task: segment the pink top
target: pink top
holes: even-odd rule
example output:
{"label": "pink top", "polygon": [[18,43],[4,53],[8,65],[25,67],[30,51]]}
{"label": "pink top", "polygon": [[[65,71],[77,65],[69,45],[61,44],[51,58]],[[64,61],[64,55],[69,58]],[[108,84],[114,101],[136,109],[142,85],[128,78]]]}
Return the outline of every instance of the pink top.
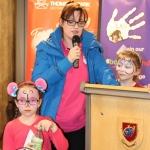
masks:
{"label": "pink top", "polygon": [[[26,125],[21,122],[20,122],[19,118],[16,119],[12,121],[8,122],[5,128],[3,142],[3,150],[16,150],[23,147],[24,144],[29,131],[30,130],[32,130],[34,134],[36,132],[36,128],[33,126],[35,125],[40,121],[44,119],[48,120],[52,120],[48,117],[46,117],[38,116],[37,120],[30,126]],[[51,139],[58,150],[67,150],[68,148],[68,142],[62,133],[62,132],[59,128],[55,131],[57,132],[52,133],[50,129],[49,132],[41,132],[43,133],[44,141],[43,145],[42,150],[51,150],[51,143],[50,141]]]}
{"label": "pink top", "polygon": [[[56,117],[56,121],[64,132],[69,132],[77,130],[85,126],[85,103],[86,95],[80,92],[80,85],[82,81],[88,82],[88,72],[86,62],[85,58],[84,60],[83,52],[79,61],[79,68],[77,68],[71,67],[67,72],[66,79],[62,96],[59,107]],[[67,56],[69,52],[69,50],[64,46],[63,42],[61,42],[61,46],[63,50],[65,56]],[[80,47],[82,48],[82,46],[80,43]]]}

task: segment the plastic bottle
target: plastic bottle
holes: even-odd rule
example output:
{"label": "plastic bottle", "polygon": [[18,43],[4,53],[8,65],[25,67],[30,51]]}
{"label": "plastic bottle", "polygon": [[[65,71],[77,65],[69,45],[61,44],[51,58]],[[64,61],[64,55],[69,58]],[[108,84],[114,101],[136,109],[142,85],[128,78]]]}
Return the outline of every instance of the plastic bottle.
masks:
{"label": "plastic bottle", "polygon": [[39,128],[41,129],[38,129],[34,136],[32,138],[31,142],[34,143],[36,144],[33,146],[33,147],[39,150],[42,150],[43,138],[42,131],[42,127]]}

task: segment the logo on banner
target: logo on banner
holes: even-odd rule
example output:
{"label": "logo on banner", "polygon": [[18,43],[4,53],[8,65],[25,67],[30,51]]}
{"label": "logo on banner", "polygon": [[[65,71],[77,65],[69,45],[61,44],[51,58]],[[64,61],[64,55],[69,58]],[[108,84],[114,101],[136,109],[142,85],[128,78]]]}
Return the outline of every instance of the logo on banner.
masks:
{"label": "logo on banner", "polygon": [[126,149],[130,150],[134,150],[138,148],[141,144],[143,140],[143,120],[141,119],[130,118],[124,117],[118,117],[118,131],[119,139],[121,143]]}
{"label": "logo on banner", "polygon": [[[68,1],[58,1],[54,0],[56,1],[52,1],[48,2],[50,3],[50,9],[54,10],[58,10],[56,9],[61,10],[62,10],[64,6],[65,6]],[[82,6],[86,8],[88,10],[90,10],[91,4],[90,2],[76,2],[78,3]]]}
{"label": "logo on banner", "polygon": [[36,1],[38,2],[34,3],[35,8],[38,9],[47,9],[47,8],[49,4],[50,3],[46,3],[46,0],[38,0]]}
{"label": "logo on banner", "polygon": [[144,61],[143,59],[142,61],[142,65],[145,66],[150,66],[150,60]]}
{"label": "logo on banner", "polygon": [[129,22],[126,21],[127,18],[136,11],[136,7],[134,7],[125,14],[118,20],[116,22],[116,19],[115,19],[118,13],[118,9],[114,9],[113,14],[112,12],[112,16],[109,21],[107,25],[107,35],[110,41],[113,41],[111,42],[116,43],[129,38],[132,39],[136,40],[140,40],[141,38],[141,36],[137,34],[138,35],[134,34],[136,35],[130,35],[130,30],[135,30],[145,25],[146,23],[146,21],[142,20],[144,21],[139,21],[139,23],[138,23],[133,26],[132,25],[134,22],[139,20],[144,16],[144,12],[140,12],[140,13],[129,20]]}

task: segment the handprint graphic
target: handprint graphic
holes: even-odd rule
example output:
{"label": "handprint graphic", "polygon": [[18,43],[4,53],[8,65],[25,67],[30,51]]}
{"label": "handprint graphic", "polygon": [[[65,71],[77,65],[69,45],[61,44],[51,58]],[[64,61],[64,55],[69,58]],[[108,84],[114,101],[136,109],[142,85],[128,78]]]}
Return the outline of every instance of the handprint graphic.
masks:
{"label": "handprint graphic", "polygon": [[114,42],[115,43],[116,43],[123,40],[130,38],[135,39],[141,39],[141,36],[139,35],[129,35],[129,31],[132,30],[134,30],[141,27],[145,25],[146,22],[145,21],[141,21],[141,22],[133,26],[132,25],[133,22],[144,16],[144,12],[139,13],[138,15],[131,19],[130,19],[128,23],[126,21],[127,18],[136,11],[136,7],[133,8],[133,9],[128,12],[121,18],[117,21],[115,21],[115,17],[117,16],[118,12],[118,10],[116,9],[114,10],[111,18],[108,23],[107,28],[107,35],[110,41]]}

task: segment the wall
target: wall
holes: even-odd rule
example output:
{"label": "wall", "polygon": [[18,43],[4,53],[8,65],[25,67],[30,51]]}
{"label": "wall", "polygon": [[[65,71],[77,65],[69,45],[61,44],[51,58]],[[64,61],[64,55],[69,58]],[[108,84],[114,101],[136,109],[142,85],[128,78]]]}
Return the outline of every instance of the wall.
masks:
{"label": "wall", "polygon": [[10,95],[9,97],[6,91],[6,88],[9,82],[13,81],[15,78],[15,5],[15,0],[0,0],[0,136],[2,135],[3,131],[4,128],[7,121],[6,112],[6,107],[8,103],[9,100],[11,100]]}

